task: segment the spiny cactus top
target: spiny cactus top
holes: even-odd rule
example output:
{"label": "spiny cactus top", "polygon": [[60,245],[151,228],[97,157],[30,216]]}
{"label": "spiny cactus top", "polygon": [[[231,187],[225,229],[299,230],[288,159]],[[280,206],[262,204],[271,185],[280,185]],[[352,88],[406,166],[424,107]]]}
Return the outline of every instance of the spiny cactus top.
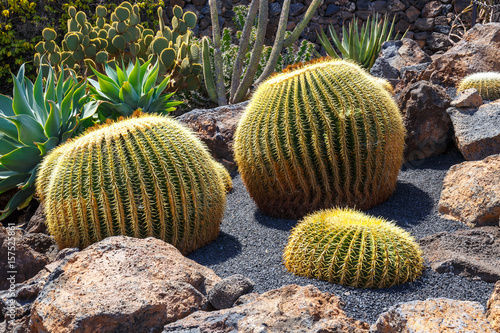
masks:
{"label": "spiny cactus top", "polygon": [[230,187],[227,171],[212,158],[203,144],[195,135],[171,118],[160,116],[142,116],[102,126],[55,149],[43,162],[37,180],[37,190],[44,205],[48,230],[56,239],[60,247],[84,247],[111,235],[125,235],[137,237],[157,237],[176,246],[182,253],[188,253],[208,243],[217,237],[225,203],[225,187]]}
{"label": "spiny cactus top", "polygon": [[346,209],[331,209],[317,212],[304,218],[293,230],[284,252],[284,259],[286,268],[295,274],[301,276],[312,277],[344,285],[367,288],[378,288],[387,287],[412,281],[422,273],[424,263],[421,250],[409,233],[384,219],[372,217],[357,211]]}
{"label": "spiny cactus top", "polygon": [[457,92],[463,91],[470,88],[476,88],[483,99],[493,100],[500,99],[500,72],[482,72],[480,73],[475,73],[467,76],[462,79],[457,88]]}
{"label": "spiny cactus top", "polygon": [[400,113],[390,94],[371,76],[357,65],[343,60],[320,60],[275,76],[258,87],[239,124],[235,140],[235,155],[243,181],[261,211],[269,215],[290,218],[299,218],[314,210],[336,206],[348,206],[366,209],[386,200],[395,191],[397,176],[402,163],[405,131]]}

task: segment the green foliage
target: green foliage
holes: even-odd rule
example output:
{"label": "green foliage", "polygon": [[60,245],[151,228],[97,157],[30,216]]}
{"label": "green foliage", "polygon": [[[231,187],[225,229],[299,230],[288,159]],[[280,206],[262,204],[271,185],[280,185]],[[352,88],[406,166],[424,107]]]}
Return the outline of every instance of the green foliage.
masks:
{"label": "green foliage", "polygon": [[135,65],[131,62],[126,69],[122,69],[118,66],[114,69],[105,64],[105,75],[98,72],[92,68],[97,78],[97,82],[93,79],[89,78],[90,90],[94,99],[102,102],[99,107],[99,116],[103,123],[105,118],[115,119],[132,115],[139,108],[142,112],[153,113],[167,113],[175,110],[175,106],[183,102],[168,100],[174,93],[161,95],[170,81],[168,75],[158,86],[156,83],[159,71],[159,66],[156,62],[154,66],[150,66],[151,59],[141,65],[137,61]]}
{"label": "green foliage", "polygon": [[200,140],[187,129],[169,117],[148,115],[102,126],[57,148],[43,161],[37,181],[37,191],[44,205],[47,228],[55,238],[60,248],[71,247],[85,247],[112,235],[124,235],[143,238],[153,236],[170,243],[186,254],[208,243],[217,237],[224,210],[227,181],[227,171],[214,160]]}
{"label": "green foliage", "polygon": [[424,267],[422,252],[412,236],[394,223],[381,218],[376,218],[354,210],[346,209],[331,209],[317,212],[307,216],[292,230],[288,243],[284,251],[284,257],[285,267],[296,275],[309,277],[349,286],[363,288],[386,288],[415,280],[421,274]]}
{"label": "green foliage", "polygon": [[457,92],[460,92],[470,88],[475,88],[483,99],[491,100],[495,100],[500,99],[500,73],[496,72],[481,72],[468,75],[461,80],[457,88]]}
{"label": "green foliage", "polygon": [[34,84],[25,77],[25,69],[23,64],[17,76],[12,75],[14,84],[13,99],[4,95],[0,95],[0,194],[14,188],[19,188],[18,192],[12,197],[0,217],[0,221],[10,215],[16,208],[25,206],[31,199],[35,190],[34,184],[39,164],[44,156],[52,149],[75,134],[87,119],[93,116],[97,108],[98,102],[84,103],[88,100],[85,92],[86,82],[77,82],[75,77],[70,75],[65,81],[61,76],[58,80],[50,66],[45,67],[48,73],[44,83],[41,69]]}
{"label": "green foliage", "polygon": [[271,216],[287,218],[299,218],[315,210],[339,206],[346,206],[367,209],[385,201],[395,191],[398,172],[402,164],[405,132],[400,113],[390,94],[364,70],[354,63],[342,60],[322,59],[276,75],[261,84],[254,93],[238,126],[235,136],[235,156],[241,176],[250,194],[262,212]]}
{"label": "green foliage", "polygon": [[[368,17],[366,23],[362,24],[360,32],[358,29],[358,22],[355,16],[349,24],[348,31],[343,25],[342,30],[342,42],[338,37],[332,25],[329,26],[330,35],[336,48],[340,51],[342,58],[353,60],[366,69],[370,69],[373,65],[380,51],[382,44],[387,41],[391,40],[394,28],[394,17],[389,28],[387,16],[380,20],[377,12],[372,20]],[[317,34],[320,42],[325,49],[328,55],[334,58],[340,58],[323,30],[321,30],[321,34]],[[394,38],[398,39],[398,35]]]}
{"label": "green foliage", "polygon": [[84,77],[92,74],[91,67],[96,69],[103,74],[107,63],[114,68],[121,63],[138,62],[143,63],[150,59],[158,60],[161,77],[171,76],[166,91],[187,90],[193,90],[199,88],[199,81],[198,77],[201,73],[201,65],[197,63],[199,55],[197,47],[190,44],[191,30],[195,25],[197,20],[196,14],[189,12],[184,13],[179,6],[173,8],[182,18],[173,17],[172,22],[173,30],[164,24],[162,7],[158,8],[159,30],[156,34],[150,29],[146,29],[140,22],[140,7],[125,1],[111,12],[109,23],[106,19],[107,11],[103,6],[96,6],[96,20],[93,26],[87,19],[87,15],[82,11],[78,11],[73,7],[68,7],[68,30],[59,48],[52,40],[53,34],[48,33],[49,29],[45,29],[43,34],[45,40],[36,45],[35,65],[39,63],[40,57],[45,54],[52,65],[56,67],[60,65],[71,68],[78,74]]}

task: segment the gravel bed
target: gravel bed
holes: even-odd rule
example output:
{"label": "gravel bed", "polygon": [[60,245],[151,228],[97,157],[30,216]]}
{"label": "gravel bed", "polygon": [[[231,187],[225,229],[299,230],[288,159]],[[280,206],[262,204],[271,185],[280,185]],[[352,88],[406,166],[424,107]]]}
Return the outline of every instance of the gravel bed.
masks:
{"label": "gravel bed", "polygon": [[[261,293],[290,284],[304,285],[313,284],[322,291],[332,293],[340,297],[344,304],[344,309],[348,316],[373,324],[380,314],[399,302],[441,297],[462,300],[476,301],[485,306],[493,288],[493,284],[478,280],[473,280],[450,274],[439,274],[434,272],[427,266],[422,276],[412,283],[383,289],[359,289],[293,275],[286,270],[283,264],[282,253],[292,229],[298,221],[273,218],[263,215],[259,211],[246,190],[238,173],[233,178],[233,191],[228,194],[226,211],[221,227],[221,233],[215,241],[191,254],[189,258],[212,269],[222,278],[235,274],[241,274],[255,281],[255,292]],[[437,210],[443,179],[448,169],[453,165],[464,161],[458,152],[451,152],[446,155],[430,158],[404,165],[400,173],[396,193],[384,203],[366,212],[396,221],[398,225],[409,231],[418,239],[442,231],[451,231],[468,228],[459,222],[444,219],[439,216]]]}

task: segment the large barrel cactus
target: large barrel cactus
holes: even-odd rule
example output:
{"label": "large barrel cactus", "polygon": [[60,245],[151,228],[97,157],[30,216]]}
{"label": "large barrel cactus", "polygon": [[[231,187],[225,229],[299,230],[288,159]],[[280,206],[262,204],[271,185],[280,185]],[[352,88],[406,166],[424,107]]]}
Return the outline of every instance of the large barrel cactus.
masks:
{"label": "large barrel cactus", "polygon": [[393,223],[380,218],[376,218],[351,209],[329,209],[306,216],[293,230],[284,252],[284,259],[286,268],[297,275],[316,278],[348,286],[367,288],[381,288],[401,284],[415,280],[422,273],[424,261],[422,257],[422,252],[409,233],[398,227]]}
{"label": "large barrel cactus", "polygon": [[312,211],[335,206],[350,206],[365,210],[384,201],[395,191],[397,176],[402,163],[405,130],[397,106],[383,86],[357,65],[343,60],[320,60],[275,76],[258,87],[239,124],[235,140],[235,155],[243,181],[261,211],[268,215],[289,218],[299,218]]}
{"label": "large barrel cactus", "polygon": [[500,98],[500,72],[481,72],[468,75],[462,79],[457,87],[457,92],[460,92],[470,88],[476,88],[479,93],[483,99],[495,100]]}
{"label": "large barrel cactus", "polygon": [[186,254],[208,243],[217,237],[225,203],[225,188],[231,186],[227,171],[212,158],[203,144],[194,134],[171,118],[160,116],[143,116],[101,126],[57,148],[44,159],[37,180],[37,191],[44,205],[48,230],[55,238],[60,247],[85,247],[106,237],[116,235],[124,235],[142,238],[152,236],[169,242]]}

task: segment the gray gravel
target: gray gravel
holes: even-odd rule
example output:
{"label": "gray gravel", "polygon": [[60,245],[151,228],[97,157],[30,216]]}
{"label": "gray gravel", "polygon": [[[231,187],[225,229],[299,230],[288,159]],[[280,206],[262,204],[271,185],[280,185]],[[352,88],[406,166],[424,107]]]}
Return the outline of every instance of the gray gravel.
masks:
{"label": "gray gravel", "polygon": [[[293,275],[286,270],[282,261],[282,252],[288,240],[290,231],[298,221],[273,218],[263,215],[259,211],[246,190],[239,175],[235,175],[233,179],[234,190],[229,194],[225,216],[221,226],[221,233],[215,241],[191,254],[189,258],[214,270],[222,278],[241,273],[255,282],[254,291],[260,293],[289,284],[305,285],[313,284],[322,291],[330,292],[340,297],[344,303],[344,309],[348,316],[370,323],[375,322],[379,315],[391,306],[401,302],[439,297],[461,300],[477,301],[484,306],[493,290],[493,283],[467,279],[451,274],[437,274],[427,267],[422,276],[414,282],[385,289],[358,289]],[[452,231],[468,228],[459,222],[444,219],[438,216],[437,209],[443,178],[450,167],[464,160],[459,153],[452,152],[445,155],[415,162],[403,166],[398,179],[398,185],[395,194],[384,203],[366,212],[396,221],[398,225],[409,231],[418,239],[442,231]]]}

